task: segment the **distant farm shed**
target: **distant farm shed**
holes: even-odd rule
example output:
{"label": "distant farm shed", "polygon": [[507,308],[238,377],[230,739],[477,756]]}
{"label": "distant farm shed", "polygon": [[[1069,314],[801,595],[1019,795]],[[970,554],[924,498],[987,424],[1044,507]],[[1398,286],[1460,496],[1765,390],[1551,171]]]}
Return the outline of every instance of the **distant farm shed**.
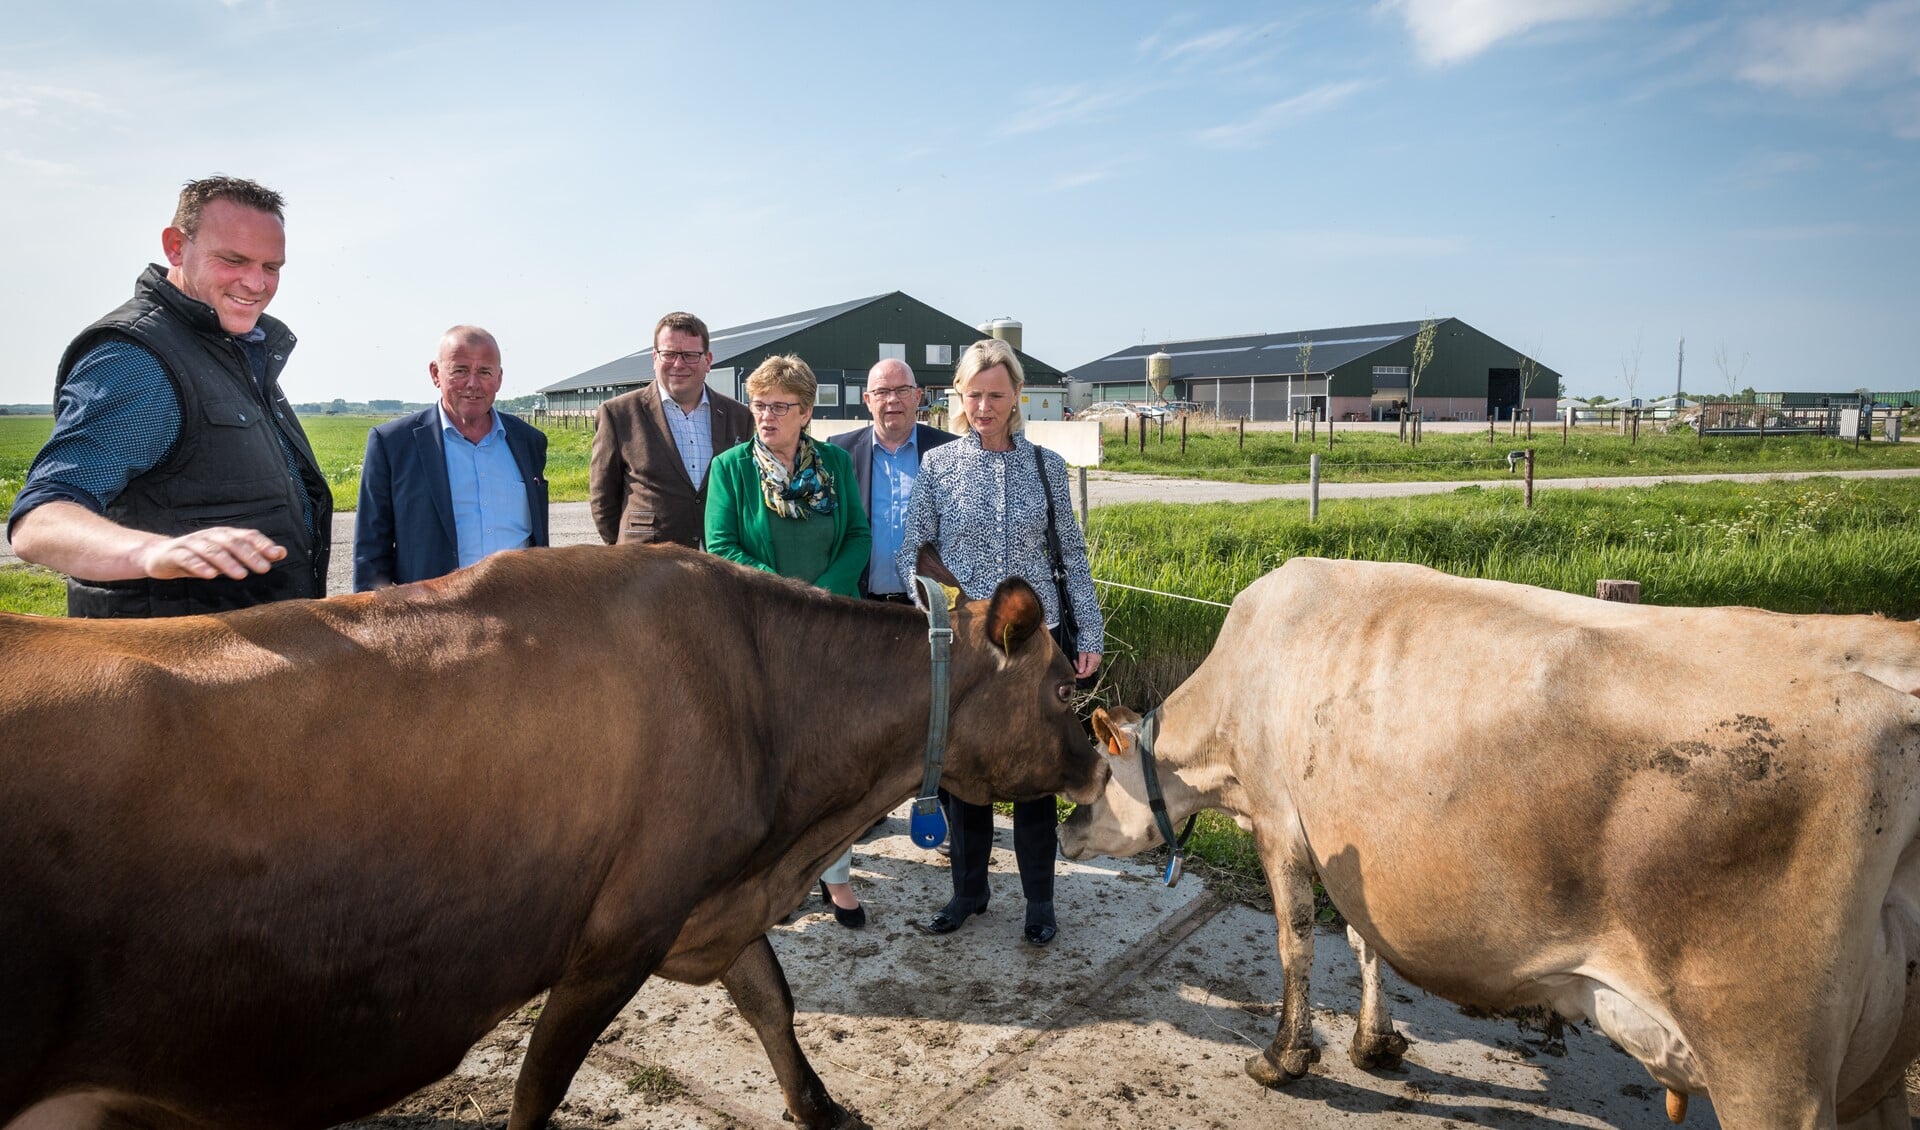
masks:
{"label": "distant farm shed", "polygon": [[[1125,348],[1069,371],[1076,391],[1090,401],[1155,399],[1147,386],[1146,359],[1157,351],[1172,357],[1172,379],[1165,398],[1192,401],[1229,419],[1284,420],[1295,410],[1310,410],[1321,419],[1390,419],[1399,403],[1409,399],[1410,372],[1419,320],[1142,344]],[[1455,318],[1436,319],[1435,345],[1410,406],[1428,419],[1510,419],[1522,405],[1522,353]],[[1541,421],[1552,417],[1561,374],[1541,366],[1526,390],[1524,403]]]}
{"label": "distant farm shed", "polygon": [[[815,416],[821,419],[865,418],[860,399],[870,367],[885,356],[904,360],[914,369],[918,383],[928,390],[927,403],[939,403],[952,379],[954,363],[970,343],[989,334],[899,291],[709,331],[713,363],[707,385],[729,396],[745,399],[740,385],[767,356],[794,353],[806,361],[820,380]],[[647,347],[541,389],[549,412],[590,412],[609,398],[638,388],[654,380],[651,340]],[[1065,375],[1056,368],[1019,351],[1029,386],[1064,386]]]}

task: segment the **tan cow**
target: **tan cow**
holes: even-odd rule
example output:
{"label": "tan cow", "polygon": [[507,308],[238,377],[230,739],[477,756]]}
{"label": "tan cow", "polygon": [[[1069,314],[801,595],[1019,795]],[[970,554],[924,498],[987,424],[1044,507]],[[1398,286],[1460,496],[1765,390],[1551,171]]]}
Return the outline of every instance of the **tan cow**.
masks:
{"label": "tan cow", "polygon": [[[1541,1005],[1597,1024],[1675,1095],[1707,1094],[1727,1127],[1908,1126],[1900,1076],[1920,1045],[1920,698],[1920,626],[1870,618],[1628,606],[1511,584],[1457,579],[1418,566],[1296,559],[1239,595],[1209,658],[1159,709],[1156,754],[1171,816],[1222,808],[1252,830],[1276,899],[1286,991],[1278,1034],[1247,1070],[1269,1086],[1300,1076],[1317,1056],[1306,1001],[1313,942],[1310,879],[1316,870],[1350,925],[1366,976],[1352,1059],[1363,1068],[1396,1059],[1406,1043],[1392,1028],[1374,964],[1382,957],[1414,984],[1459,1003],[1495,1010]],[[1096,729],[1118,755],[1103,800],[1071,816],[1061,838],[1068,856],[1136,853],[1155,842],[1137,753],[1138,719],[1096,717]]]}
{"label": "tan cow", "polygon": [[[324,1126],[374,1111],[454,1069],[467,1048],[531,996],[549,991],[517,1082],[509,1127],[544,1125],[600,1031],[650,975],[699,984],[720,978],[765,1046],[795,1121],[809,1127],[859,1124],[828,1095],[794,1038],[789,988],[763,932],[798,904],[825,865],[920,784],[930,694],[927,621],[912,609],[848,600],[675,547],[628,546],[505,553],[447,578],[374,593],[169,621],[67,621],[0,615],[0,1124],[250,1128]],[[1074,673],[1045,631],[1034,591],[1010,581],[992,598],[955,610],[947,790],[974,802],[1096,792],[1105,770],[1068,705]],[[866,689],[884,681],[897,708],[877,712]]]}

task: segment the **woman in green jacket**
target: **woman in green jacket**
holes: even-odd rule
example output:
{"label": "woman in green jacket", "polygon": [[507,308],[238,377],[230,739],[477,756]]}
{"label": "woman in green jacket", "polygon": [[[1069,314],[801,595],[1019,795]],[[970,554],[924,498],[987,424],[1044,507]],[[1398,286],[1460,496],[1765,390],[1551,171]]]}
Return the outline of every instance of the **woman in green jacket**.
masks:
{"label": "woman in green jacket", "polygon": [[[755,423],[754,439],[716,455],[709,468],[704,541],[708,551],[741,564],[810,583],[833,593],[858,599],[858,581],[870,558],[871,537],[849,455],[835,445],[816,442],[807,434],[818,384],[809,366],[795,355],[768,357],[746,380],[746,391]],[[865,924],[865,912],[851,886],[850,849],[821,877],[821,892],[841,925],[855,929]]]}

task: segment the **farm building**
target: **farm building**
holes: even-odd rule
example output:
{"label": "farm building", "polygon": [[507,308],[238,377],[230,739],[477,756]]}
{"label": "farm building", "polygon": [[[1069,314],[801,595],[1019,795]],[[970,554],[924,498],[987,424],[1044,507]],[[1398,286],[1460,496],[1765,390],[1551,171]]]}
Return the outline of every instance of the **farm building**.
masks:
{"label": "farm building", "polygon": [[[1293,411],[1311,411],[1320,418],[1360,420],[1392,418],[1399,403],[1408,400],[1415,340],[1422,323],[1412,321],[1145,344],[1128,347],[1069,371],[1077,392],[1090,401],[1156,399],[1147,382],[1148,357],[1161,352],[1170,358],[1172,372],[1165,399],[1191,401],[1222,416],[1264,420],[1286,420]],[[1541,366],[1528,379],[1522,372],[1524,354],[1455,318],[1437,319],[1431,361],[1422,372],[1411,406],[1429,420],[1510,419],[1523,404],[1542,420],[1551,418],[1560,383],[1559,373]]]}
{"label": "farm building", "polygon": [[[969,325],[899,291],[710,331],[712,362],[708,386],[743,401],[742,384],[762,359],[792,352],[806,361],[820,380],[815,416],[822,419],[865,418],[861,397],[869,368],[881,358],[903,359],[913,368],[929,404],[938,403],[952,380],[954,363],[970,343],[990,335],[986,330]],[[651,341],[648,347],[539,390],[550,413],[591,413],[603,401],[638,388],[654,379]],[[1065,374],[1019,350],[1018,322],[997,321],[995,336],[1006,336],[1020,356],[1030,395],[1048,387],[1064,389]]]}

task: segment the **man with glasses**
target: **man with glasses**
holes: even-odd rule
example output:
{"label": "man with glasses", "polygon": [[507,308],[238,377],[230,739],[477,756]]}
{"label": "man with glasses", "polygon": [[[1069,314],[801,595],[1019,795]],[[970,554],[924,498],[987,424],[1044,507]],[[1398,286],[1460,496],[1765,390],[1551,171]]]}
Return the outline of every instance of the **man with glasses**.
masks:
{"label": "man with glasses", "polygon": [[863,398],[874,424],[833,437],[830,442],[848,451],[854,467],[857,488],[868,513],[873,543],[869,568],[861,575],[860,592],[870,599],[912,604],[911,579],[901,577],[894,561],[903,535],[909,498],[923,453],[956,438],[951,434],[916,422],[922,394],[911,369],[903,360],[884,359],[871,368]]}
{"label": "man with glasses", "polygon": [[751,438],[753,418],[744,404],[708,388],[705,381],[712,362],[707,325],[691,313],[673,312],[660,319],[653,334],[654,382],[601,404],[589,461],[589,505],[598,531],[606,544],[672,542],[694,548],[702,547],[709,465],[716,454]]}

